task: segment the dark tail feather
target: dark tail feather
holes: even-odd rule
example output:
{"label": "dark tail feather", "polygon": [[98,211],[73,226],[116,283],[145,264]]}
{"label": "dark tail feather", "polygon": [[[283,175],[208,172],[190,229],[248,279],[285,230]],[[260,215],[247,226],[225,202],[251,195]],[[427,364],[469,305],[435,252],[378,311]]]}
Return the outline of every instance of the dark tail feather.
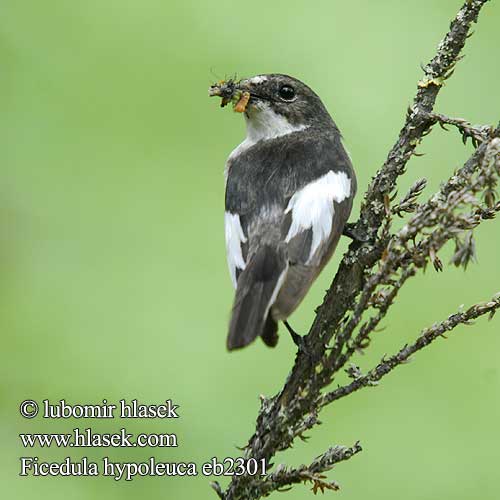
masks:
{"label": "dark tail feather", "polygon": [[277,342],[277,326],[273,319],[268,316],[271,300],[275,297],[278,287],[287,267],[284,249],[267,246],[263,246],[250,259],[245,269],[239,277],[227,341],[227,348],[231,350],[244,347],[253,341],[257,336],[261,335],[265,343],[270,346],[275,346]]}
{"label": "dark tail feather", "polygon": [[263,341],[267,346],[272,347],[276,347],[278,340],[278,335],[277,333],[278,329],[278,325],[276,321],[272,318],[270,314],[268,314],[261,337]]}

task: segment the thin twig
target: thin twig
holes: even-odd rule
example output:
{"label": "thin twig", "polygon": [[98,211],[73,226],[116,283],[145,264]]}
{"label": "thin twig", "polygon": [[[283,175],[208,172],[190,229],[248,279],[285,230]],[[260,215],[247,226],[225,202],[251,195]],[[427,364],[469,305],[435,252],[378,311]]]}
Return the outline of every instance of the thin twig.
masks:
{"label": "thin twig", "polygon": [[448,117],[442,114],[433,113],[429,113],[429,118],[440,125],[444,130],[448,130],[445,125],[451,125],[457,128],[461,132],[463,143],[466,144],[468,138],[470,138],[474,147],[476,147],[490,136],[493,131],[493,126],[478,125],[474,126],[464,119]]}
{"label": "thin twig", "polygon": [[262,480],[249,483],[249,489],[255,495],[259,497],[268,495],[274,491],[286,491],[282,489],[293,484],[311,482],[313,492],[328,490],[338,490],[339,486],[336,482],[327,480],[324,473],[330,470],[340,462],[348,460],[362,450],[360,443],[355,443],[352,447],[340,446],[335,446],[330,448],[324,453],[319,456],[308,466],[304,465],[293,468],[288,468],[282,464],[277,466],[275,471],[267,476]]}
{"label": "thin twig", "polygon": [[490,301],[479,303],[472,306],[464,312],[458,312],[450,316],[445,320],[430,327],[422,331],[421,335],[413,344],[407,345],[400,349],[399,352],[388,358],[383,358],[379,364],[365,375],[359,377],[346,386],[340,387],[322,396],[318,403],[322,407],[334,401],[344,397],[364,387],[376,385],[379,380],[392,371],[396,367],[409,361],[410,357],[430,344],[445,333],[452,330],[461,324],[468,325],[475,319],[486,314],[490,314],[490,320],[500,306],[500,293],[497,293]]}

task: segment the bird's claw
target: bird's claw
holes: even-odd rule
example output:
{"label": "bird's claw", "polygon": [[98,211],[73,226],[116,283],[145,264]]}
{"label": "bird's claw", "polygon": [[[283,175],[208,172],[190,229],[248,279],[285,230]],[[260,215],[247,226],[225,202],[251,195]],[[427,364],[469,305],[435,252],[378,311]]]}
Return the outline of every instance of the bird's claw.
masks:
{"label": "bird's claw", "polygon": [[360,232],[356,230],[356,224],[354,223],[348,223],[344,226],[342,234],[350,238],[354,241],[358,243],[363,244],[369,242],[369,239],[365,234],[361,234]]}
{"label": "bird's claw", "polygon": [[298,349],[298,353],[302,353],[307,356],[308,359],[312,362],[313,357],[312,353],[307,344],[307,336],[302,336],[295,332],[288,322],[284,320],[284,323],[294,343]]}

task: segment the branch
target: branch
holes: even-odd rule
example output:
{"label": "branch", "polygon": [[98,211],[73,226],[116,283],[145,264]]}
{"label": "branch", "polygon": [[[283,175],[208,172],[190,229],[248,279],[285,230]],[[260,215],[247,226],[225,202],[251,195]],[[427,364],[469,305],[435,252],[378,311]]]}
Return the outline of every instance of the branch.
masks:
{"label": "branch", "polygon": [[334,401],[344,397],[364,387],[377,385],[378,381],[399,365],[407,363],[412,355],[426,347],[439,337],[444,337],[444,333],[452,330],[457,326],[461,324],[468,325],[472,325],[472,320],[489,313],[489,319],[493,317],[497,309],[500,308],[500,291],[489,301],[475,304],[464,312],[458,312],[450,316],[445,320],[430,327],[422,331],[420,336],[412,345],[406,345],[395,354],[387,359],[384,357],[378,365],[363,376],[357,376],[355,380],[348,385],[339,388],[322,396],[319,405],[324,406]]}
{"label": "branch", "polygon": [[[492,218],[500,206],[495,204],[495,190],[500,174],[500,129],[470,125],[466,120],[448,118],[433,112],[434,102],[445,81],[452,74],[473,23],[487,0],[467,0],[452,22],[449,31],[438,46],[436,54],[425,67],[412,105],[408,110],[403,127],[384,164],[374,177],[364,196],[359,219],[351,231],[360,238],[351,244],[305,338],[305,348],[298,351],[292,370],[279,394],[271,398],[262,398],[255,432],[245,448],[244,458],[264,459],[268,464],[276,452],[290,448],[295,438],[318,424],[318,412],[326,404],[377,381],[396,366],[407,360],[410,355],[430,343],[446,329],[498,308],[498,299],[456,315],[424,332],[412,346],[406,346],[391,358],[384,360],[365,376],[353,365],[347,370],[354,382],[333,392],[321,393],[356,352],[368,346],[370,333],[376,329],[405,283],[430,261],[439,269],[443,267],[436,253],[447,241],[454,240],[458,247],[455,263],[469,262],[473,241],[470,232],[481,222]],[[408,162],[416,148],[435,123],[456,126],[463,135],[471,138],[476,151],[458,172],[451,176],[438,193],[422,204],[417,202],[425,187],[425,180],[418,181],[398,204],[391,207],[398,178],[404,173]],[[226,491],[215,485],[219,497],[225,500],[257,499],[283,487],[309,479],[316,485],[315,491],[335,486],[317,475],[328,469],[320,469],[315,460],[310,466],[288,469],[283,466],[263,478],[244,476],[233,477]],[[409,213],[413,215],[401,231],[391,234],[393,215],[403,216]],[[322,456],[332,456],[333,451],[347,448],[333,447]],[[365,319],[372,307],[377,310],[376,314]]]}
{"label": "branch", "polygon": [[284,488],[294,484],[312,482],[312,492],[331,490],[335,491],[339,489],[339,485],[333,481],[326,481],[324,473],[332,469],[338,463],[349,459],[362,450],[360,443],[355,443],[352,447],[338,446],[331,447],[324,453],[319,456],[308,466],[302,465],[296,468],[288,468],[282,464],[277,466],[276,471],[266,476],[264,480],[257,480],[249,484],[248,487],[256,498],[269,495],[272,491],[287,491]]}
{"label": "branch", "polygon": [[472,125],[466,120],[459,118],[451,118],[444,115],[443,114],[429,113],[429,117],[434,123],[438,123],[444,130],[448,130],[445,125],[451,125],[457,128],[462,135],[463,144],[466,144],[468,138],[471,138],[473,146],[476,147],[487,138],[491,136],[493,129],[491,126]]}
{"label": "branch", "polygon": [[[475,196],[489,190],[492,180],[500,176],[500,138],[494,137],[480,146],[469,160],[425,203],[415,209],[415,214],[403,228],[391,237],[390,241],[382,256],[380,268],[367,279],[358,302],[351,318],[338,334],[343,338],[350,339],[354,330],[359,324],[363,314],[369,306],[376,306],[379,312],[364,325],[355,339],[349,343],[344,353],[333,353],[329,355],[333,373],[342,368],[355,351],[367,347],[368,336],[383,318],[395,297],[408,278],[415,276],[417,268],[424,267],[429,259],[437,270],[442,270],[442,264],[436,253],[448,242],[453,239],[458,243],[453,260],[454,264],[461,263],[465,268],[474,255],[474,247],[471,232],[467,233],[465,241],[459,240],[457,235],[475,228],[483,221],[494,218],[496,212],[500,210],[500,203],[482,206]],[[390,285],[376,294],[376,289],[382,284]],[[402,269],[401,275],[396,274]]]}

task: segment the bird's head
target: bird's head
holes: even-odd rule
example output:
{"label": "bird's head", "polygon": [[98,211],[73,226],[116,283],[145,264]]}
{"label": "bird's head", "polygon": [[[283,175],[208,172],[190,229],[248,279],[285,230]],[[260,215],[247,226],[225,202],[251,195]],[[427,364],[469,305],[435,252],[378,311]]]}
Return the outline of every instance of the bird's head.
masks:
{"label": "bird's head", "polygon": [[281,74],[267,74],[237,81],[233,80],[220,81],[209,88],[209,96],[217,96],[222,98],[221,106],[225,106],[231,101],[236,112],[244,113],[249,128],[260,129],[265,128],[269,131],[285,127],[299,128],[332,126],[333,122],[317,94],[305,84],[295,78]]}

